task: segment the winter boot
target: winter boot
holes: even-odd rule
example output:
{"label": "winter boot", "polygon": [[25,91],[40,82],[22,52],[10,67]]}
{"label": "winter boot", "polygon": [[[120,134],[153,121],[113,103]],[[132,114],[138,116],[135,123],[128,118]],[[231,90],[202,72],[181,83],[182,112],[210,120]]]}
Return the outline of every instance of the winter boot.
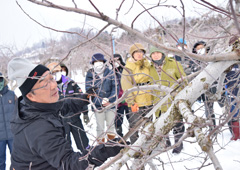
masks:
{"label": "winter boot", "polygon": [[[185,130],[184,124],[181,122],[179,123],[178,123],[174,126],[174,130],[173,131],[175,143],[177,143],[182,136]],[[172,152],[173,153],[179,154],[183,148],[183,143],[181,143],[178,147],[174,148]]]}
{"label": "winter boot", "polygon": [[113,140],[115,138],[115,134],[113,133],[109,133],[108,132],[107,137],[108,142],[109,140]]}
{"label": "winter boot", "polygon": [[118,126],[120,127],[116,127],[116,131],[119,136],[123,137],[122,128],[122,126]]}
{"label": "winter boot", "polygon": [[232,126],[233,126],[232,123],[234,122],[230,121],[228,123],[229,130],[232,135],[233,133],[233,131]]}
{"label": "winter boot", "polygon": [[170,147],[171,146],[171,142],[169,138],[169,136],[167,136],[166,139],[166,147]]}
{"label": "winter boot", "polygon": [[[183,144],[182,142],[179,146],[173,149],[172,153],[179,154],[183,148]],[[175,143],[177,143],[180,138],[178,138],[176,139],[175,137]]]}
{"label": "winter boot", "polygon": [[240,138],[239,133],[239,123],[237,120],[236,122],[232,122],[233,138],[232,136],[231,140],[236,140]]}

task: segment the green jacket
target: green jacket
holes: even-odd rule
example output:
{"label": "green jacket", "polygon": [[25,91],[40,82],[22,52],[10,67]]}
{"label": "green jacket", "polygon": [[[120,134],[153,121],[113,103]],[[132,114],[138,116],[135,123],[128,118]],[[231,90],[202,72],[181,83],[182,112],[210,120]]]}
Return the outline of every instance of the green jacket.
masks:
{"label": "green jacket", "polygon": [[[139,61],[135,61],[131,56],[126,62],[126,66],[125,64],[126,69],[123,70],[121,80],[121,84],[123,91],[125,91],[133,87],[134,87],[134,81],[136,82],[135,86],[136,85],[140,83],[145,83],[150,82],[150,76],[149,78],[150,68],[150,64],[148,60],[144,58],[144,59]],[[129,94],[126,100],[126,103],[127,101],[129,108],[132,104],[137,103],[139,107],[152,105],[152,99],[151,90],[147,90],[143,91],[136,91]]]}
{"label": "green jacket", "polygon": [[[170,87],[180,78],[183,77],[187,76],[186,75],[181,64],[173,59],[166,57],[164,61],[162,66],[162,70],[159,78],[159,75],[152,61],[150,68],[150,76],[152,76],[155,81],[155,83],[158,83],[165,86]],[[162,97],[167,94],[163,92],[161,92],[158,90],[154,90],[154,93],[152,94],[156,94],[153,96],[152,95],[153,103],[157,103],[159,101],[159,97],[155,96],[156,95],[160,95]],[[170,99],[165,103],[164,103],[160,109],[162,114],[163,113],[166,112],[168,108],[171,104],[171,99]],[[159,117],[159,112],[160,111],[156,112],[156,116]],[[185,81],[185,86],[187,83],[187,81]],[[152,81],[152,84],[154,84],[154,81]],[[172,87],[174,88],[178,87],[176,86],[177,87]],[[184,87],[180,88],[181,89]],[[159,69],[158,67],[157,69]]]}

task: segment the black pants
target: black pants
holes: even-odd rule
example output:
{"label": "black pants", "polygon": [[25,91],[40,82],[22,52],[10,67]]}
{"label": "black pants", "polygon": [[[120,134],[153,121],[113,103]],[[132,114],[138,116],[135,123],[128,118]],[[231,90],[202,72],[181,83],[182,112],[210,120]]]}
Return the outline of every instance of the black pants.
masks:
{"label": "black pants", "polygon": [[[130,128],[133,128],[137,122],[149,112],[152,108],[152,106],[142,106],[144,107],[139,107],[139,111],[135,113],[130,112],[129,115],[129,124]],[[130,138],[131,144],[132,144],[138,139],[139,135],[138,136],[138,131],[136,131]],[[130,108],[129,108],[130,110],[132,109]],[[151,117],[150,120],[152,119]]]}
{"label": "black pants", "polygon": [[117,114],[115,120],[115,126],[118,127],[122,126],[123,122],[124,114],[124,111],[127,118],[127,121],[129,119],[129,115],[127,114],[129,114],[129,110],[128,106],[123,105],[119,107],[118,106]]}

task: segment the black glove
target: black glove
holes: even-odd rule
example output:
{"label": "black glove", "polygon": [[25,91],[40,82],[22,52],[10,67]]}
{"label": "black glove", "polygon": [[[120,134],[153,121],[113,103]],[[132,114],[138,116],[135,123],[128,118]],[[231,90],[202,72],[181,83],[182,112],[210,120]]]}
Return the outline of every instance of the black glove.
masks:
{"label": "black glove", "polygon": [[101,165],[110,157],[116,156],[120,151],[120,150],[124,148],[124,146],[123,146],[117,142],[116,142],[110,141],[112,142],[108,142],[105,144],[101,144],[94,147],[94,149],[90,148],[91,152],[88,158],[89,161],[96,166],[100,166]]}
{"label": "black glove", "polygon": [[94,86],[90,88],[85,92],[88,94],[96,94],[96,92],[98,89],[98,87]]}

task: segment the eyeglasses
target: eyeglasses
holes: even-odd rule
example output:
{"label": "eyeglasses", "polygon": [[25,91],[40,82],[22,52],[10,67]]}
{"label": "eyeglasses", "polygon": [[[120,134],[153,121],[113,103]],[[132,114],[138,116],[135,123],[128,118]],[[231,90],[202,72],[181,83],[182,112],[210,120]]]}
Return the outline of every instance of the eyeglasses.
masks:
{"label": "eyeglasses", "polygon": [[[56,82],[55,79],[54,79],[52,74],[49,75],[51,76],[50,79],[45,82],[44,85],[38,88],[30,90],[32,91],[32,92],[43,88],[44,89],[46,90],[49,89],[51,82]],[[45,77],[43,77],[40,81],[40,82],[43,81],[44,81]]]}
{"label": "eyeglasses", "polygon": [[4,81],[3,80],[3,77],[0,77],[0,82]]}

